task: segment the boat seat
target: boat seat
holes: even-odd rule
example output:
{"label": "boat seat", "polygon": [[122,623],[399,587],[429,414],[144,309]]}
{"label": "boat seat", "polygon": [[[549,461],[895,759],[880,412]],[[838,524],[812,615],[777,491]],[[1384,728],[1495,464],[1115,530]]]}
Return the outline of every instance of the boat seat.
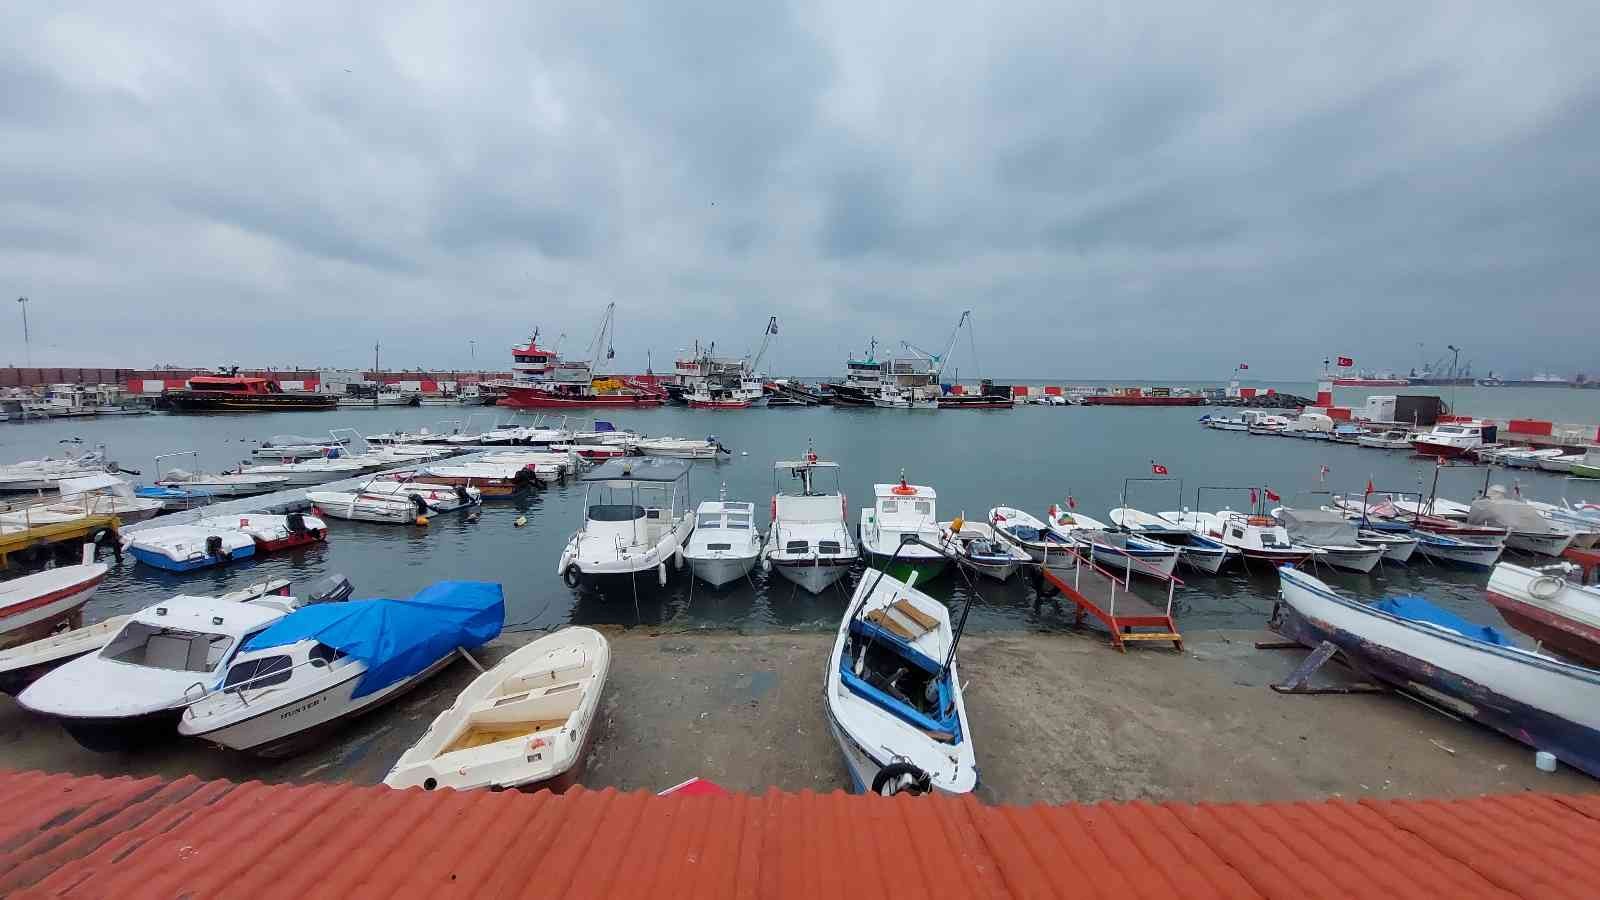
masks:
{"label": "boat seat", "polygon": [[937,619],[917,609],[906,599],[900,598],[886,607],[873,610],[866,615],[865,619],[908,641],[916,640],[939,626]]}
{"label": "boat seat", "polygon": [[526,669],[505,679],[496,690],[495,696],[505,696],[566,682],[575,682],[588,676],[591,669],[589,655],[581,648],[572,648],[568,650],[558,650],[542,658],[534,668]]}
{"label": "boat seat", "polygon": [[191,653],[190,640],[170,635],[154,635],[148,639],[144,654],[146,664],[153,667],[166,669],[185,670],[189,668],[188,664]]}
{"label": "boat seat", "polygon": [[472,725],[491,724],[511,722],[559,719],[563,720],[578,707],[585,695],[583,682],[572,681],[564,683],[536,688],[521,693],[487,699],[474,705],[466,716]]}

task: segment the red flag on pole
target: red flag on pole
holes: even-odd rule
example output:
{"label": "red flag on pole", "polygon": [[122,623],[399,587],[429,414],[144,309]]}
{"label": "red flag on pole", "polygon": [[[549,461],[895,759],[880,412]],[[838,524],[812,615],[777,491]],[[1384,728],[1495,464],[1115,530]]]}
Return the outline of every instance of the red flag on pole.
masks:
{"label": "red flag on pole", "polygon": [[1238,370],[1249,370],[1249,364],[1241,362],[1238,366]]}
{"label": "red flag on pole", "polygon": [[1152,460],[1151,465],[1152,471],[1154,475],[1168,475],[1169,473],[1167,467]]}
{"label": "red flag on pole", "polygon": [[1250,501],[1253,511],[1258,503],[1258,494],[1256,489],[1252,488],[1250,490]]}
{"label": "red flag on pole", "polygon": [[1366,485],[1366,494],[1371,494],[1375,492],[1374,482],[1369,478],[1369,479]]}
{"label": "red flag on pole", "polygon": [[1330,468],[1326,464],[1320,465],[1319,476],[1319,481],[1326,483],[1326,477],[1330,472]]}
{"label": "red flag on pole", "polygon": [[1067,502],[1069,509],[1076,509],[1076,504],[1075,497],[1069,495],[1067,498]]}
{"label": "red flag on pole", "polygon": [[1281,497],[1269,488],[1265,488],[1265,495],[1268,501],[1273,502],[1281,501]]}
{"label": "red flag on pole", "polygon": [[1354,365],[1354,362],[1352,358],[1344,356],[1339,356],[1337,359],[1338,366],[1344,368],[1348,368]]}

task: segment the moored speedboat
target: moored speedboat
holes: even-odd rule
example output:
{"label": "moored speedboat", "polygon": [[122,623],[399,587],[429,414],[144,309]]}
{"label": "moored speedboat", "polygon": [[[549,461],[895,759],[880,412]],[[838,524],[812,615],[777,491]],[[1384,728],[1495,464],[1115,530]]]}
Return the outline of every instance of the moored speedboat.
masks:
{"label": "moored speedboat", "polygon": [[245,473],[228,473],[217,475],[190,472],[179,469],[169,469],[163,478],[155,482],[156,486],[203,492],[213,497],[239,497],[270,492],[289,485],[289,479],[281,475],[272,475]]}
{"label": "moored speedboat", "polygon": [[1504,545],[1508,548],[1543,556],[1558,557],[1572,545],[1575,535],[1574,530],[1566,525],[1549,519],[1530,503],[1509,497],[1501,485],[1492,485],[1487,495],[1473,502],[1468,517],[1469,524],[1502,528],[1506,530]]}
{"label": "moored speedboat", "polygon": [[718,441],[714,434],[703,440],[676,438],[660,438],[640,439],[632,443],[631,448],[642,455],[678,459],[716,459],[719,454],[730,454],[729,450]]}
{"label": "moored speedboat", "polygon": [[181,572],[221,565],[251,557],[257,552],[255,540],[235,526],[220,527],[198,524],[146,527],[125,537],[124,547],[140,562],[169,571]]}
{"label": "moored speedboat", "polygon": [[956,560],[959,565],[994,579],[1002,581],[1009,579],[1021,567],[1029,562],[1031,557],[1019,547],[998,537],[993,526],[987,523],[957,519],[940,525],[950,536],[945,544],[957,553]]}
{"label": "moored speedboat", "polygon": [[903,473],[897,484],[874,484],[874,505],[860,510],[860,543],[871,565],[878,567],[890,565],[890,558],[896,558],[890,574],[905,580],[916,571],[923,583],[941,573],[947,562],[946,556],[939,551],[920,544],[902,545],[903,536],[916,536],[929,544],[936,544],[942,539],[936,512],[936,493],[932,487],[908,484]]}
{"label": "moored speedboat", "polygon": [[1356,438],[1356,443],[1360,446],[1378,449],[1412,449],[1412,436],[1410,432],[1404,429],[1390,429],[1382,432],[1362,434]]}
{"label": "moored speedboat", "polygon": [[283,463],[269,463],[243,466],[240,471],[247,475],[269,476],[280,477],[284,486],[311,485],[344,478],[354,477],[366,470],[361,462],[340,458],[311,458]]}
{"label": "moored speedboat", "polygon": [[1178,550],[1179,562],[1206,574],[1217,574],[1237,554],[1221,542],[1178,525],[1154,514],[1135,509],[1123,507],[1110,510],[1109,517],[1114,524],[1128,532]]}
{"label": "moored speedboat", "polygon": [[[844,576],[859,557],[859,549],[848,526],[845,497],[837,487],[839,464],[821,459],[809,448],[803,459],[775,462],[771,521],[762,565],[814,594],[819,594]],[[784,492],[777,480],[785,473],[799,482],[799,492]],[[832,473],[832,485],[817,486],[817,475],[822,472]]]}
{"label": "moored speedboat", "polygon": [[1369,604],[1344,598],[1315,577],[1290,569],[1279,569],[1285,610],[1277,629],[1310,649],[1330,640],[1370,675],[1455,715],[1470,718],[1599,778],[1600,774],[1600,672],[1511,646],[1506,638],[1493,629],[1469,622],[1418,597],[1397,597]]}
{"label": "moored speedboat", "polygon": [[1045,522],[1021,509],[1000,505],[989,510],[988,520],[996,535],[1027,553],[1032,561],[1048,565],[1057,561],[1064,565],[1075,565],[1077,543],[1073,541],[1064,539],[1053,534]]}
{"label": "moored speedboat", "polygon": [[1511,626],[1540,642],[1541,646],[1593,668],[1600,668],[1600,587],[1583,584],[1574,578],[1582,573],[1568,563],[1535,569],[1500,562],[1493,569],[1487,588],[1487,599]]}
{"label": "moored speedboat", "polygon": [[978,773],[955,652],[966,614],[954,629],[945,606],[914,587],[916,575],[905,583],[885,571],[871,571],[860,579],[828,660],[825,687],[825,708],[829,725],[842,753],[855,793],[938,792],[950,794],[969,793],[977,787]]}
{"label": "moored speedboat", "polygon": [[308,606],[294,610],[244,641],[217,681],[192,701],[177,725],[178,732],[229,748],[268,757],[286,755],[302,748],[322,730],[393,700],[440,670],[466,651],[476,649],[499,634],[504,622],[503,595],[498,583],[447,581],[434,584],[406,599],[369,599]]}
{"label": "moored speedboat", "polygon": [[562,789],[575,782],[594,731],[593,726],[609,671],[610,647],[601,633],[585,627],[568,627],[520,647],[474,680],[397,761],[383,780],[390,788],[517,789]]}
{"label": "moored speedboat", "polygon": [[1430,431],[1415,435],[1412,440],[1413,450],[1420,455],[1452,459],[1470,455],[1485,444],[1493,444],[1496,439],[1496,427],[1475,421],[1438,424]]}
{"label": "moored speedboat", "polygon": [[746,577],[761,556],[761,538],[754,525],[754,503],[727,500],[725,485],[721,498],[715,501],[704,501],[697,507],[695,526],[682,552],[693,575],[716,588]]}
{"label": "moored speedboat", "polygon": [[1318,549],[1292,541],[1283,526],[1270,516],[1251,514],[1226,509],[1215,513],[1188,511],[1163,511],[1159,515],[1173,524],[1188,528],[1195,533],[1219,541],[1239,554],[1247,564],[1252,561],[1277,566],[1298,564],[1319,555]]}
{"label": "moored speedboat", "polygon": [[581,480],[585,488],[585,517],[579,530],[571,536],[560,557],[556,571],[570,587],[612,579],[630,580],[652,574],[660,585],[666,585],[669,561],[681,568],[683,562],[682,547],[694,528],[694,517],[688,513],[689,463],[668,459],[631,459],[608,461],[587,472]]}
{"label": "moored speedboat", "polygon": [[1113,572],[1120,572],[1126,577],[1137,574],[1164,580],[1171,577],[1180,556],[1180,551],[1169,545],[1145,539],[1141,536],[1113,530],[1104,523],[1053,504],[1047,512],[1047,524],[1053,534],[1064,541],[1074,542],[1090,550],[1093,560]]}
{"label": "moored speedboat", "polygon": [[75,659],[44,675],[17,696],[18,703],[30,711],[57,719],[73,738],[88,749],[105,752],[129,750],[176,736],[176,725],[183,710],[198,694],[197,683],[202,689],[216,682],[241,644],[295,608],[287,598],[268,598],[242,603],[206,597],[178,596],[133,614],[106,646],[98,652]]}
{"label": "moored speedboat", "polygon": [[327,540],[327,523],[315,516],[296,513],[281,515],[250,513],[231,516],[216,516],[203,518],[195,522],[193,526],[204,529],[231,529],[244,533],[255,542],[257,554],[306,546]]}

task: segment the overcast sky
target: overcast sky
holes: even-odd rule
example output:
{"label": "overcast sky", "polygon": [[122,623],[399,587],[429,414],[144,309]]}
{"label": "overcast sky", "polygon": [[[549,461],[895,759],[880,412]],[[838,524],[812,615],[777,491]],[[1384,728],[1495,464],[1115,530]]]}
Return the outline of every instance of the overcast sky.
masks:
{"label": "overcast sky", "polygon": [[[697,337],[738,353],[757,345],[768,314],[781,318],[771,369],[830,375],[871,337],[939,350],[963,308],[974,309],[976,355],[985,376],[1222,378],[1241,360],[1266,376],[1309,377],[1326,354],[1402,371],[1456,342],[1478,372],[1600,371],[1595,322],[1600,280],[1600,3],[1158,3],[640,2],[636,3],[90,3],[9,3],[0,8],[0,280],[13,297],[26,295],[37,365],[367,364],[380,340],[386,366],[465,366],[507,362],[506,348],[537,325],[582,356],[607,301],[617,301],[616,357],[625,368],[663,368]],[[11,302],[0,331],[6,363],[24,364],[20,308]],[[977,375],[964,336],[954,364]]]}

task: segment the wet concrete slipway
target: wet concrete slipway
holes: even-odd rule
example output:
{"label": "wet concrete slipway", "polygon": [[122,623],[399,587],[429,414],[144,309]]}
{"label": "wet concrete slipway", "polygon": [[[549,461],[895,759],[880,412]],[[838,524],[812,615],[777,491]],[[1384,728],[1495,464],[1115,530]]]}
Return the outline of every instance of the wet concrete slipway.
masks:
{"label": "wet concrete slipway", "polygon": [[[1426,796],[1521,790],[1589,791],[1595,782],[1568,770],[1546,776],[1533,768],[1531,751],[1492,732],[1450,719],[1398,696],[1283,696],[1266,687],[1294,667],[1303,652],[1255,650],[1277,586],[1270,572],[1187,578],[1176,605],[1185,651],[1144,647],[1116,654],[1099,631],[1073,629],[1071,612],[1038,597],[1027,580],[982,586],[960,654],[985,800],[1010,802],[1116,799],[1267,800],[1341,795]],[[486,507],[476,524],[446,514],[424,528],[334,522],[328,545],[180,577],[123,563],[87,610],[90,621],[145,606],[176,593],[216,593],[271,576],[304,581],[332,571],[349,575],[359,596],[405,596],[438,579],[500,581],[507,597],[507,633],[480,653],[486,663],[551,628],[573,623],[600,626],[612,643],[614,665],[584,783],[655,790],[698,774],[741,790],[847,788],[848,780],[823,719],[823,666],[847,598],[843,592],[813,598],[765,575],[719,593],[678,573],[667,587],[624,597],[569,590],[554,573],[560,549],[582,515],[583,487],[570,483]],[[694,498],[714,498],[720,485],[763,510],[772,489],[771,461],[799,455],[810,439],[820,454],[842,463],[854,521],[875,483],[906,477],[938,488],[942,518],[1011,504],[1038,512],[1071,495],[1081,511],[1103,519],[1130,477],[1143,477],[1158,459],[1186,484],[1131,485],[1130,504],[1154,511],[1194,505],[1198,485],[1269,486],[1286,498],[1321,488],[1319,467],[1330,467],[1327,488],[1360,490],[1370,476],[1380,487],[1411,488],[1432,474],[1430,464],[1378,451],[1203,430],[1191,410],[1018,409],[1010,412],[925,414],[819,409],[711,413],[672,409],[618,415],[616,424],[657,435],[717,436],[734,451],[725,462],[695,466]],[[86,773],[193,774],[236,779],[376,781],[473,674],[458,663],[387,708],[360,718],[300,756],[271,762],[182,741],[137,754],[97,754],[80,748],[56,726],[0,698],[0,765]],[[149,475],[155,453],[193,447],[210,469],[237,462],[261,438],[349,425],[366,433],[438,423],[433,410],[390,409],[345,413],[187,418],[165,416],[7,427],[0,434],[5,461],[50,453],[65,437],[107,443],[116,459]],[[1481,596],[1484,576],[1416,566],[1367,576],[1325,575],[1336,588],[1358,597],[1421,592],[1480,622],[1500,624]],[[1578,499],[1570,483],[1534,473],[1521,475],[1526,496]],[[958,605],[968,598],[962,579],[947,577],[929,584],[930,592]],[[1467,498],[1482,477],[1456,473],[1441,493]],[[1249,498],[1206,495],[1204,507],[1241,506]]]}

